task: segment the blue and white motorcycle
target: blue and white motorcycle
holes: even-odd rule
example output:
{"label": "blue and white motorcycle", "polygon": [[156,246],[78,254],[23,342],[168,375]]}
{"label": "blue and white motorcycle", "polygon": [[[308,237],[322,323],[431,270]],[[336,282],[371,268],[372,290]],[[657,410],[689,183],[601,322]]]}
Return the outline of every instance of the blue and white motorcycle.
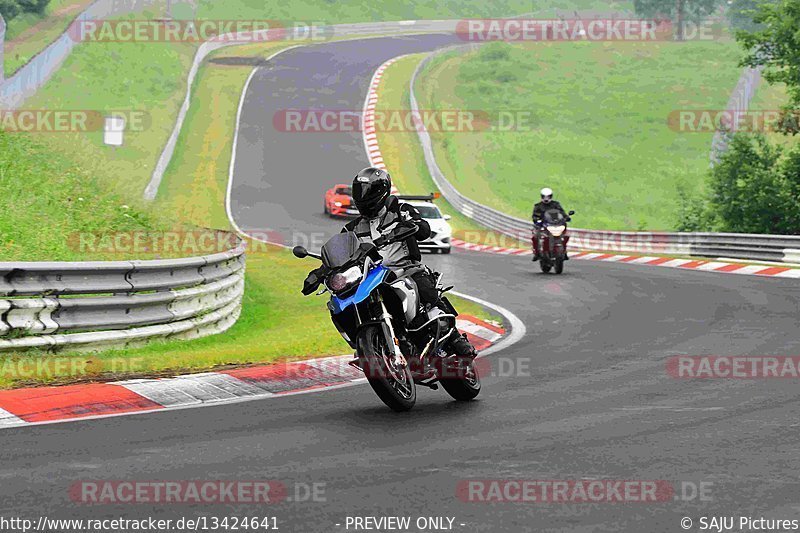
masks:
{"label": "blue and white motorcycle", "polygon": [[[441,297],[441,304],[431,310],[421,306],[416,285],[410,276],[417,270],[396,273],[382,265],[378,247],[371,243],[363,243],[353,232],[343,232],[334,236],[325,243],[319,255],[310,253],[300,245],[292,251],[297,258],[312,257],[321,261],[323,265],[309,274],[304,283],[303,294],[308,295],[320,289],[316,294],[331,293],[328,307],[333,323],[346,342],[356,351],[350,364],[363,371],[374,391],[385,404],[395,411],[411,410],[416,401],[416,384],[436,390],[439,382],[455,400],[469,401],[480,393],[481,384],[472,359],[459,358],[444,349],[451,336],[459,334],[456,328],[456,312],[446,297]],[[416,228],[401,228],[380,243],[381,247],[407,239],[416,233]],[[437,288],[440,295],[450,289],[441,287],[441,275],[437,275]]]}

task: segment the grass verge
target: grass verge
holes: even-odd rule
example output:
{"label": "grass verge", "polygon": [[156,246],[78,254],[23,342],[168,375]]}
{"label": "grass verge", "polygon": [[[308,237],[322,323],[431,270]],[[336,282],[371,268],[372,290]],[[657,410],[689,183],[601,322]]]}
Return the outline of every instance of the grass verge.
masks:
{"label": "grass verge", "polygon": [[64,32],[74,18],[91,4],[93,0],[51,0],[42,16],[32,13],[23,13],[8,22],[5,38],[4,62],[3,69],[6,77],[10,76],[56,39]]}
{"label": "grass verge", "polygon": [[[392,174],[393,181],[400,190],[409,194],[423,194],[437,190],[428,170],[416,131],[378,131],[378,141],[385,164]],[[409,81],[417,65],[427,54],[415,54],[403,58],[390,65],[384,72],[379,90],[379,96],[376,112],[410,111]],[[487,230],[463,215],[442,198],[436,202],[443,213],[452,216],[450,221],[454,237],[469,242],[511,247],[527,247],[530,243],[522,243],[511,237]]]}
{"label": "grass verge", "polygon": [[690,194],[700,190],[707,170],[711,134],[675,132],[667,126],[667,116],[677,109],[723,109],[740,73],[737,44],[727,40],[709,42],[607,43],[492,43],[473,53],[445,55],[429,63],[417,85],[422,109],[470,109],[490,112],[531,112],[533,128],[516,131],[484,131],[476,133],[433,132],[437,160],[445,173],[464,194],[511,214],[527,217],[540,187],[550,186],[566,207],[577,211],[576,224],[582,227],[618,230],[669,229],[674,227],[679,188]]}

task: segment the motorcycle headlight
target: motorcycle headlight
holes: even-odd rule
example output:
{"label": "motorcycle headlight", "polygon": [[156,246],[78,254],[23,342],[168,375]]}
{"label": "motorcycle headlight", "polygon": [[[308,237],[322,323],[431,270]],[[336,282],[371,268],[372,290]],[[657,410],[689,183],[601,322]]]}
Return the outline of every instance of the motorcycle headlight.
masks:
{"label": "motorcycle headlight", "polygon": [[566,229],[566,226],[562,225],[558,225],[560,226],[550,226],[548,227],[548,231],[555,237],[559,237],[563,234]]}
{"label": "motorcycle headlight", "polygon": [[331,291],[338,293],[347,289],[360,280],[362,276],[361,270],[359,266],[354,266],[344,271],[334,274],[329,278],[328,285]]}
{"label": "motorcycle headlight", "polygon": [[337,207],[342,207],[342,202],[337,201],[333,203]]}

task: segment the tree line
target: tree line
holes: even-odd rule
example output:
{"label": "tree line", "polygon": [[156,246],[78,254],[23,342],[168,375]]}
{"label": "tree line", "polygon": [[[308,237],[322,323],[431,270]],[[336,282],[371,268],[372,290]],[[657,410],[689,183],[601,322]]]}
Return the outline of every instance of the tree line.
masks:
{"label": "tree line", "polygon": [[13,19],[23,13],[34,13],[39,15],[43,15],[50,0],[0,0],[0,13],[7,22]]}

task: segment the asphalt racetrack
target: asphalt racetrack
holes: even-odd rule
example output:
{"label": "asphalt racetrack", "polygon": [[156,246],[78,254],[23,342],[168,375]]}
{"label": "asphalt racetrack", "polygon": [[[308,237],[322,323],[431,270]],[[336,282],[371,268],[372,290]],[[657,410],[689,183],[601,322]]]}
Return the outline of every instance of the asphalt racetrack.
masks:
{"label": "asphalt racetrack", "polygon": [[[7,516],[91,517],[276,516],[282,532],[346,532],[347,516],[452,517],[454,532],[577,531],[681,532],[680,518],[707,516],[798,517],[800,461],[797,416],[800,406],[796,380],[675,379],[666,372],[667,359],[676,355],[795,355],[799,352],[798,301],[800,290],[795,281],[570,260],[562,276],[542,275],[528,258],[455,251],[451,256],[425,256],[459,290],[501,305],[523,320],[528,334],[515,345],[491,356],[494,374],[483,378],[483,393],[473,403],[455,403],[442,391],[420,390],[416,409],[399,415],[388,410],[367,386],[205,408],[0,431],[0,514]],[[232,216],[243,230],[270,230],[289,239],[312,234],[329,235],[342,225],[322,214],[322,192],[333,183],[345,181],[367,163],[360,133],[292,134],[274,130],[271,117],[278,108],[361,108],[373,70],[390,57],[450,45],[455,37],[439,34],[329,43],[285,51],[255,73],[245,95],[231,193]],[[313,501],[288,501],[267,507],[245,504],[219,506],[154,504],[85,505],[73,502],[68,489],[79,480],[282,480],[297,500],[293,487],[317,484],[325,493]],[[668,480],[677,490],[667,501],[628,503],[484,503],[465,501],[456,494],[461,481],[478,479],[519,480]],[[703,487],[705,497],[693,493],[692,487]]]}

